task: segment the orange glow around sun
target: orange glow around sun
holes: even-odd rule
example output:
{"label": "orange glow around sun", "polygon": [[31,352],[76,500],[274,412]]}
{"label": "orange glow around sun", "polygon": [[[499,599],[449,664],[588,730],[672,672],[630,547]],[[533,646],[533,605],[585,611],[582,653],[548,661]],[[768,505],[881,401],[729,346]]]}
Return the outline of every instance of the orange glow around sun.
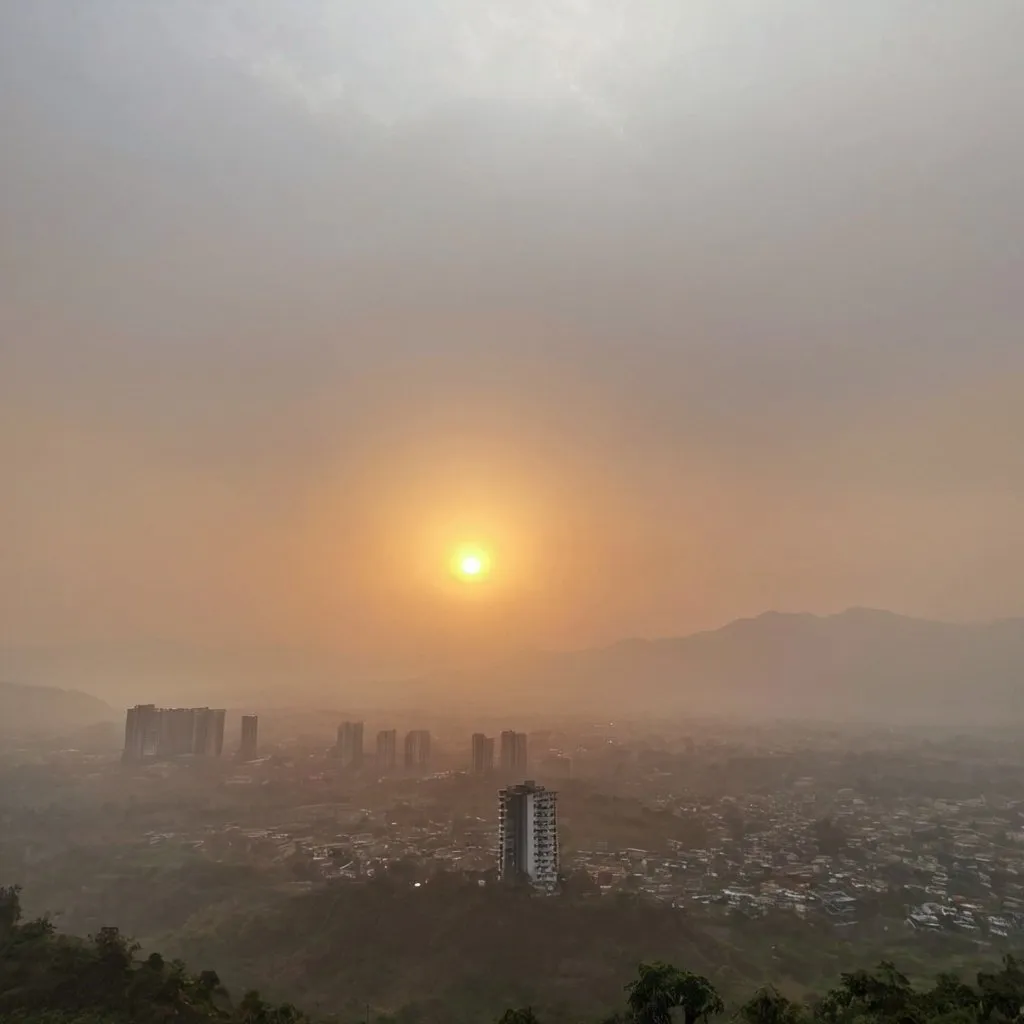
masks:
{"label": "orange glow around sun", "polygon": [[453,556],[451,566],[454,575],[459,579],[467,583],[482,582],[490,574],[491,562],[489,554],[481,548],[474,546],[463,546]]}

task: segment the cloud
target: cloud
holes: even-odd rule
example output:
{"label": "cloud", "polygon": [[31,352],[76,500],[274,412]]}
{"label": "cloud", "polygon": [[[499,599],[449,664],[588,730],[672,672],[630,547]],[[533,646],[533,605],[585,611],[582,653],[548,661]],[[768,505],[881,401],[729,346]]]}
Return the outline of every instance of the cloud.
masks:
{"label": "cloud", "polygon": [[623,118],[628,94],[650,80],[675,56],[681,26],[688,20],[680,4],[658,0],[638,10],[620,0],[528,0],[514,4],[503,0],[388,0],[372,5],[334,0],[306,0],[301,18],[295,18],[294,7],[276,0],[257,0],[251,3],[223,2],[190,7],[187,45],[209,59],[226,59],[268,86],[289,96],[320,117],[359,115],[389,128],[430,115],[446,103],[472,101],[523,102],[566,105],[610,123]]}

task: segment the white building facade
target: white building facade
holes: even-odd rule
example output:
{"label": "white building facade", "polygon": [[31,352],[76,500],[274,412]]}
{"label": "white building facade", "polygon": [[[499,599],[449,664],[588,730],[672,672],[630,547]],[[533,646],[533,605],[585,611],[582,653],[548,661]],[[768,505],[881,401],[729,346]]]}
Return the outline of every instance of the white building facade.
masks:
{"label": "white building facade", "polygon": [[526,880],[539,887],[552,888],[557,884],[559,869],[559,851],[557,809],[557,793],[531,781],[527,781],[521,785],[505,788],[499,792],[499,872],[503,881]]}

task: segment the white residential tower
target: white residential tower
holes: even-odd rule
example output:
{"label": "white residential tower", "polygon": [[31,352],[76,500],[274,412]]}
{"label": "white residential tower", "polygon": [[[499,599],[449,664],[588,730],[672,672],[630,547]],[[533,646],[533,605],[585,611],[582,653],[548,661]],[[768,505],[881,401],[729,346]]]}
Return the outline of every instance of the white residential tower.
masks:
{"label": "white residential tower", "polygon": [[529,780],[522,784],[502,789],[499,794],[499,870],[502,880],[511,881],[518,879],[527,880],[539,887],[552,888],[557,884],[559,868],[559,850],[557,820],[557,793]]}

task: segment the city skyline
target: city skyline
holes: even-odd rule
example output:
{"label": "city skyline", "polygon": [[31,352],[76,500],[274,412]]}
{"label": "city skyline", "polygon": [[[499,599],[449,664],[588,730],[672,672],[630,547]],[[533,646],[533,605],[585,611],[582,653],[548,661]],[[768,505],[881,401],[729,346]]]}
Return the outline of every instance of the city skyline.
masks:
{"label": "city skyline", "polygon": [[[123,759],[132,761],[204,753],[219,755],[223,748],[226,713],[225,709],[195,708],[162,708],[149,704],[139,704],[126,710]],[[372,755],[368,763],[365,745],[365,723],[360,720],[344,720],[336,727],[334,744],[328,752],[343,770],[360,773],[368,766],[378,775],[386,775],[398,769],[398,730],[394,727],[378,729]],[[468,774],[483,777],[498,773],[505,779],[529,772],[533,764],[529,752],[529,733],[504,730],[500,735],[500,749],[496,739],[481,732],[470,733],[465,763],[460,768]],[[402,765],[406,771],[424,772],[431,767],[435,740],[430,729],[414,728],[404,732]],[[534,734],[542,748],[535,765],[550,778],[570,778],[572,758],[551,746],[549,730]],[[240,715],[237,758],[242,761],[256,761],[259,751],[259,716],[253,712]],[[444,759],[450,771],[453,756],[456,762],[462,761],[461,754],[445,748]]]}

